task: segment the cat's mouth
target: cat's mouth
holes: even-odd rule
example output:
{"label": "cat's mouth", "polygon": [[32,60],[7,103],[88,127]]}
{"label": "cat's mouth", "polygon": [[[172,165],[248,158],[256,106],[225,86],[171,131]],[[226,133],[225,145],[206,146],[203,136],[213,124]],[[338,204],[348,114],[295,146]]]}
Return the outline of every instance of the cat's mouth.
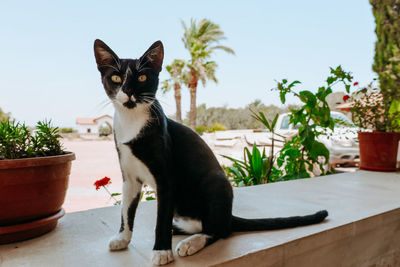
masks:
{"label": "cat's mouth", "polygon": [[124,104],[123,102],[123,106],[127,107],[129,109],[135,108],[137,104],[131,100],[126,101]]}

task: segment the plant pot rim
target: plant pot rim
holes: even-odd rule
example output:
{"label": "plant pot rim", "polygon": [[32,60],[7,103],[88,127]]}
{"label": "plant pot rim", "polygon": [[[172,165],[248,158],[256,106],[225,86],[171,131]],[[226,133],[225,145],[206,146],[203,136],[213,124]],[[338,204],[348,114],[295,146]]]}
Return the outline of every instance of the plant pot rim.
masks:
{"label": "plant pot rim", "polygon": [[370,132],[366,131],[358,131],[358,134],[367,134],[380,135],[384,135],[391,134],[400,135],[400,132],[396,132],[392,131],[388,132],[374,131]]}
{"label": "plant pot rim", "polygon": [[65,151],[65,154],[53,156],[36,157],[32,158],[12,159],[8,159],[0,160],[0,170],[3,169],[10,169],[17,168],[34,167],[52,165],[65,163],[76,159],[75,153],[73,152]]}

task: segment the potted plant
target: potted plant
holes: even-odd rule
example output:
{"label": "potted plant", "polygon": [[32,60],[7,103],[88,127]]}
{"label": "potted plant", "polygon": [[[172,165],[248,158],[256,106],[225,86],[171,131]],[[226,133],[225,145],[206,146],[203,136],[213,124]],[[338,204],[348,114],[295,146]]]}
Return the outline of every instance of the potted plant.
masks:
{"label": "potted plant", "polygon": [[65,198],[71,166],[71,161],[75,159],[75,153],[63,151],[59,138],[59,129],[52,127],[50,122],[45,121],[37,123],[35,129],[30,129],[23,124],[8,120],[0,123],[0,244],[23,240],[43,234],[50,231],[56,227],[58,219],[64,215],[62,207]]}
{"label": "potted plant", "polygon": [[[360,169],[379,171],[396,171],[398,146],[400,138],[400,102],[397,100],[386,101],[381,91],[376,87],[374,83],[370,83],[367,87],[359,87],[351,96],[345,95],[344,100],[349,101],[349,107],[353,117],[354,124],[359,127],[358,137],[360,153]],[[353,85],[358,86],[357,81]]]}
{"label": "potted plant", "polygon": [[352,110],[355,123],[363,129],[367,129],[367,131],[359,131],[360,163],[360,168],[365,169],[379,171],[395,171],[396,169],[400,125],[400,120],[399,116],[400,112],[400,52],[399,48],[400,44],[400,26],[398,16],[398,2],[393,2],[370,0],[372,7],[372,11],[375,18],[377,40],[375,44],[375,51],[373,69],[378,74],[379,84],[379,89],[372,86],[360,89],[354,94]]}

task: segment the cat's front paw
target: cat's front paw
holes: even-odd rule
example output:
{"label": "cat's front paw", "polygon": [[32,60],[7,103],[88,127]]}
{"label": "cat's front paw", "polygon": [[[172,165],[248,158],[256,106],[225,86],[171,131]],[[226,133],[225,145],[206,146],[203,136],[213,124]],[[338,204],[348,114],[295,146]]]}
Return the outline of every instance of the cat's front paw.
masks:
{"label": "cat's front paw", "polygon": [[153,265],[158,265],[156,266],[168,264],[174,260],[172,250],[154,250],[153,253],[152,261]]}
{"label": "cat's front paw", "polygon": [[206,246],[207,238],[209,238],[209,236],[204,234],[195,234],[179,242],[176,247],[176,252],[179,256],[183,257],[192,255],[196,253],[202,249]]}
{"label": "cat's front paw", "polygon": [[127,248],[130,242],[130,240],[123,239],[120,235],[117,235],[111,239],[109,243],[109,249],[112,251],[120,250],[125,249]]}

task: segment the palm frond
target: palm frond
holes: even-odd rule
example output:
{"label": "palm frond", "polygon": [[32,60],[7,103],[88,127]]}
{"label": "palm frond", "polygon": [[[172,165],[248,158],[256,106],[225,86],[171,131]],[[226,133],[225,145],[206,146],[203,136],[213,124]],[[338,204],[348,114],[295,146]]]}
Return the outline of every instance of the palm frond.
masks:
{"label": "palm frond", "polygon": [[234,50],[226,46],[225,46],[217,45],[219,46],[214,46],[210,48],[211,51],[218,50],[222,50],[228,53],[235,55],[235,54]]}

